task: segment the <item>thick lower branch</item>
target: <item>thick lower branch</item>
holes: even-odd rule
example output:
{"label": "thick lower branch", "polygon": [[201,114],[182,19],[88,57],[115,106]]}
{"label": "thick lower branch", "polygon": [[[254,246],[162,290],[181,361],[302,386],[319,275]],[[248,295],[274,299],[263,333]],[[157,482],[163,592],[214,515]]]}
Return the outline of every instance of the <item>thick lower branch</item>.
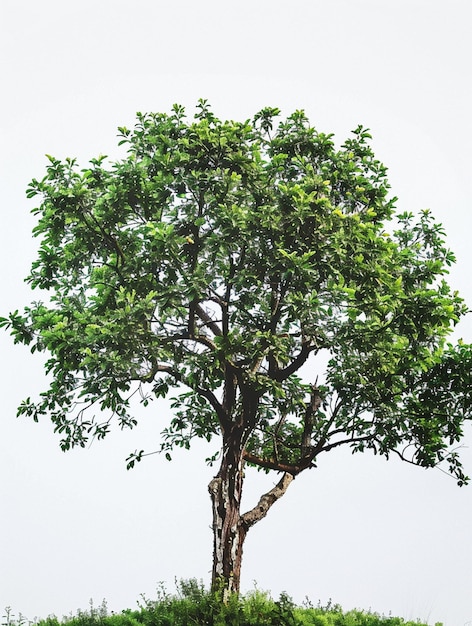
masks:
{"label": "thick lower branch", "polygon": [[268,511],[274,503],[284,495],[294,478],[292,474],[286,472],[275,486],[268,492],[261,497],[257,505],[251,510],[241,516],[241,525],[247,530],[267,515]]}
{"label": "thick lower branch", "polygon": [[257,466],[261,467],[265,469],[269,469],[277,471],[282,471],[293,475],[294,476],[301,472],[301,467],[297,465],[288,464],[271,459],[265,459],[254,454],[246,451],[244,453],[244,460]]}

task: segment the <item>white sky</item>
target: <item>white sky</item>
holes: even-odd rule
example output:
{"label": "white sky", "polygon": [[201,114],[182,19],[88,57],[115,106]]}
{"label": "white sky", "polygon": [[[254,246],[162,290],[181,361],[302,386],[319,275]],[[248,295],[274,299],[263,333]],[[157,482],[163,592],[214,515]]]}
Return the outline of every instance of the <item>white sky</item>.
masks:
{"label": "white sky", "polygon": [[[449,243],[459,259],[449,279],[471,305],[472,217],[469,183],[472,163],[471,12],[469,0],[257,0],[223,1],[79,0],[0,0],[0,103],[1,145],[0,316],[41,297],[22,283],[36,252],[29,212],[35,203],[24,199],[29,179],[44,176],[47,152],[58,157],[77,156],[82,164],[101,153],[117,156],[116,126],[133,126],[136,111],[168,111],[173,101],[185,104],[191,114],[198,97],[209,98],[218,117],[245,119],[264,106],[279,106],[285,115],[304,107],[313,124],[342,141],[360,122],[372,130],[376,155],[389,167],[391,184],[400,210],[430,208],[447,229]],[[165,405],[150,405],[135,432],[116,432],[88,450],[62,454],[49,421],[36,424],[14,416],[21,399],[45,389],[41,358],[13,344],[5,333],[0,333],[0,386],[2,401],[0,430],[0,609],[8,605],[32,618],[54,613],[60,616],[106,598],[110,609],[134,608],[141,592],[152,598],[158,582],[191,577],[209,579],[211,564],[211,514],[207,486],[213,472],[204,462],[206,451],[201,444],[169,463],[154,455],[127,473],[124,460],[135,447],[151,448],[170,413]],[[319,468],[297,478],[287,494],[248,535],[243,566],[243,587],[286,591],[300,602],[307,594],[313,602],[333,600],[347,609],[355,607],[459,626],[472,619],[472,486],[461,489],[439,470],[427,471],[370,456],[333,452],[320,461]],[[248,508],[276,478],[248,472],[245,493]],[[472,342],[472,322],[469,317],[457,334]],[[461,453],[467,472],[472,475],[472,451],[466,446]],[[464,446],[472,442],[470,429]]]}

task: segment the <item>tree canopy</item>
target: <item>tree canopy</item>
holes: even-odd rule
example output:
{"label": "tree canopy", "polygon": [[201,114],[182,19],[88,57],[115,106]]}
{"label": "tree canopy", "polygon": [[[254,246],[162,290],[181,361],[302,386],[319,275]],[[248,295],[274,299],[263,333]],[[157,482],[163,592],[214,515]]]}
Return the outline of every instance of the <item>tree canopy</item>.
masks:
{"label": "tree canopy", "polygon": [[[188,122],[183,107],[175,104],[171,113],[138,114],[135,129],[119,128],[120,144],[128,148],[123,158],[111,163],[101,155],[82,170],[74,159],[60,160],[50,156],[45,177],[29,184],[28,197],[40,197],[34,234],[40,241],[38,257],[27,280],[32,287],[47,291],[46,302],[38,302],[1,320],[17,341],[48,354],[46,368],[52,383],[38,400],[25,399],[18,414],[51,417],[64,450],[107,435],[114,419],[122,429],[136,425],[129,398],[137,393],[145,405],[150,399],[175,394],[172,418],[163,427],[162,449],[170,459],[173,446],[189,447],[194,438],[222,437],[221,463],[227,449],[237,441],[238,460],[292,477],[315,465],[319,455],[341,445],[389,456],[393,454],[424,468],[443,464],[461,485],[467,480],[456,449],[472,411],[471,345],[447,343],[452,329],[469,310],[444,279],[455,257],[445,244],[444,231],[429,212],[395,214],[395,198],[389,196],[386,167],[373,156],[368,129],[359,126],[339,148],[331,135],[316,131],[301,110],[278,122],[279,110],[267,107],[245,122],[220,121],[202,100],[193,119]],[[147,452],[139,449],[127,459],[130,467]]]}

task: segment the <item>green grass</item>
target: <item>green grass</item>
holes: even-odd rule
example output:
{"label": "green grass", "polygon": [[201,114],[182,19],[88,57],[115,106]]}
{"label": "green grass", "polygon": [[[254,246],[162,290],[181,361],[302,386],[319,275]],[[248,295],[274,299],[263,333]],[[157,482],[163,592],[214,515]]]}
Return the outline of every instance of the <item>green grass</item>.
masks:
{"label": "green grass", "polygon": [[[126,609],[119,614],[109,613],[105,601],[97,608],[91,603],[88,611],[80,611],[75,615],[59,619],[54,616],[33,622],[21,616],[16,619],[8,606],[0,626],[61,626],[65,624],[69,626],[428,626],[420,622],[404,621],[401,617],[383,616],[367,611],[355,610],[344,612],[339,605],[314,606],[307,602],[302,606],[296,606],[287,594],[282,593],[278,600],[273,600],[268,593],[255,590],[243,596],[230,598],[227,604],[222,604],[217,595],[206,591],[202,583],[194,579],[177,583],[177,593],[169,594],[162,586],[157,590],[157,600],[150,600],[142,596],[136,610]],[[434,626],[443,626],[438,623]]]}

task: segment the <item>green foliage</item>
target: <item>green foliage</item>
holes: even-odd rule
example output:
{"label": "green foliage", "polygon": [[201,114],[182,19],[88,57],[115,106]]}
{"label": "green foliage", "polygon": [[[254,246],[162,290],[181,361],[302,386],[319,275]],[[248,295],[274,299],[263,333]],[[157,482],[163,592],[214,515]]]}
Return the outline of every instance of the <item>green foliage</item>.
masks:
{"label": "green foliage", "polygon": [[232,595],[226,605],[222,603],[218,594],[206,591],[201,583],[195,580],[178,582],[178,594],[170,595],[162,587],[158,592],[158,598],[155,602],[144,598],[138,610],[127,609],[118,614],[108,614],[105,603],[98,609],[91,604],[90,611],[79,611],[76,616],[71,616],[62,620],[52,617],[36,622],[38,626],[59,626],[63,624],[70,626],[268,626],[426,626],[418,621],[406,622],[400,617],[383,616],[373,613],[356,610],[345,612],[338,605],[298,607],[285,592],[275,602],[268,593],[256,590],[244,596]]}
{"label": "green foliage", "polygon": [[[472,346],[447,344],[447,336],[468,309],[444,279],[455,258],[445,245],[443,229],[425,209],[416,219],[410,212],[395,216],[384,167],[373,155],[368,131],[360,126],[338,149],[331,136],[317,131],[300,110],[277,123],[278,109],[266,108],[245,122],[220,121],[201,100],[193,120],[187,121],[183,107],[175,105],[170,114],[138,114],[135,130],[120,127],[120,144],[128,149],[123,158],[107,165],[105,157],[94,158],[84,170],[73,160],[50,157],[45,177],[31,182],[27,196],[39,199],[34,235],[39,239],[39,253],[28,278],[31,287],[47,291],[48,298],[0,320],[16,340],[46,354],[51,386],[36,402],[27,397],[18,412],[36,419],[50,414],[64,450],[106,436],[114,419],[122,429],[136,425],[129,402],[133,394],[146,405],[153,399],[175,393],[173,418],[164,427],[162,449],[170,459],[173,446],[189,447],[193,437],[227,436],[233,424],[243,424],[246,460],[260,468],[297,473],[314,465],[318,455],[343,444],[356,452],[368,449],[388,457],[393,451],[406,461],[428,468],[443,462],[461,485],[466,479],[455,449],[472,410]],[[314,371],[312,379],[302,380],[298,372],[307,362],[320,369],[319,355],[328,363],[324,371]],[[129,456],[129,468],[146,454],[143,449]]]}

